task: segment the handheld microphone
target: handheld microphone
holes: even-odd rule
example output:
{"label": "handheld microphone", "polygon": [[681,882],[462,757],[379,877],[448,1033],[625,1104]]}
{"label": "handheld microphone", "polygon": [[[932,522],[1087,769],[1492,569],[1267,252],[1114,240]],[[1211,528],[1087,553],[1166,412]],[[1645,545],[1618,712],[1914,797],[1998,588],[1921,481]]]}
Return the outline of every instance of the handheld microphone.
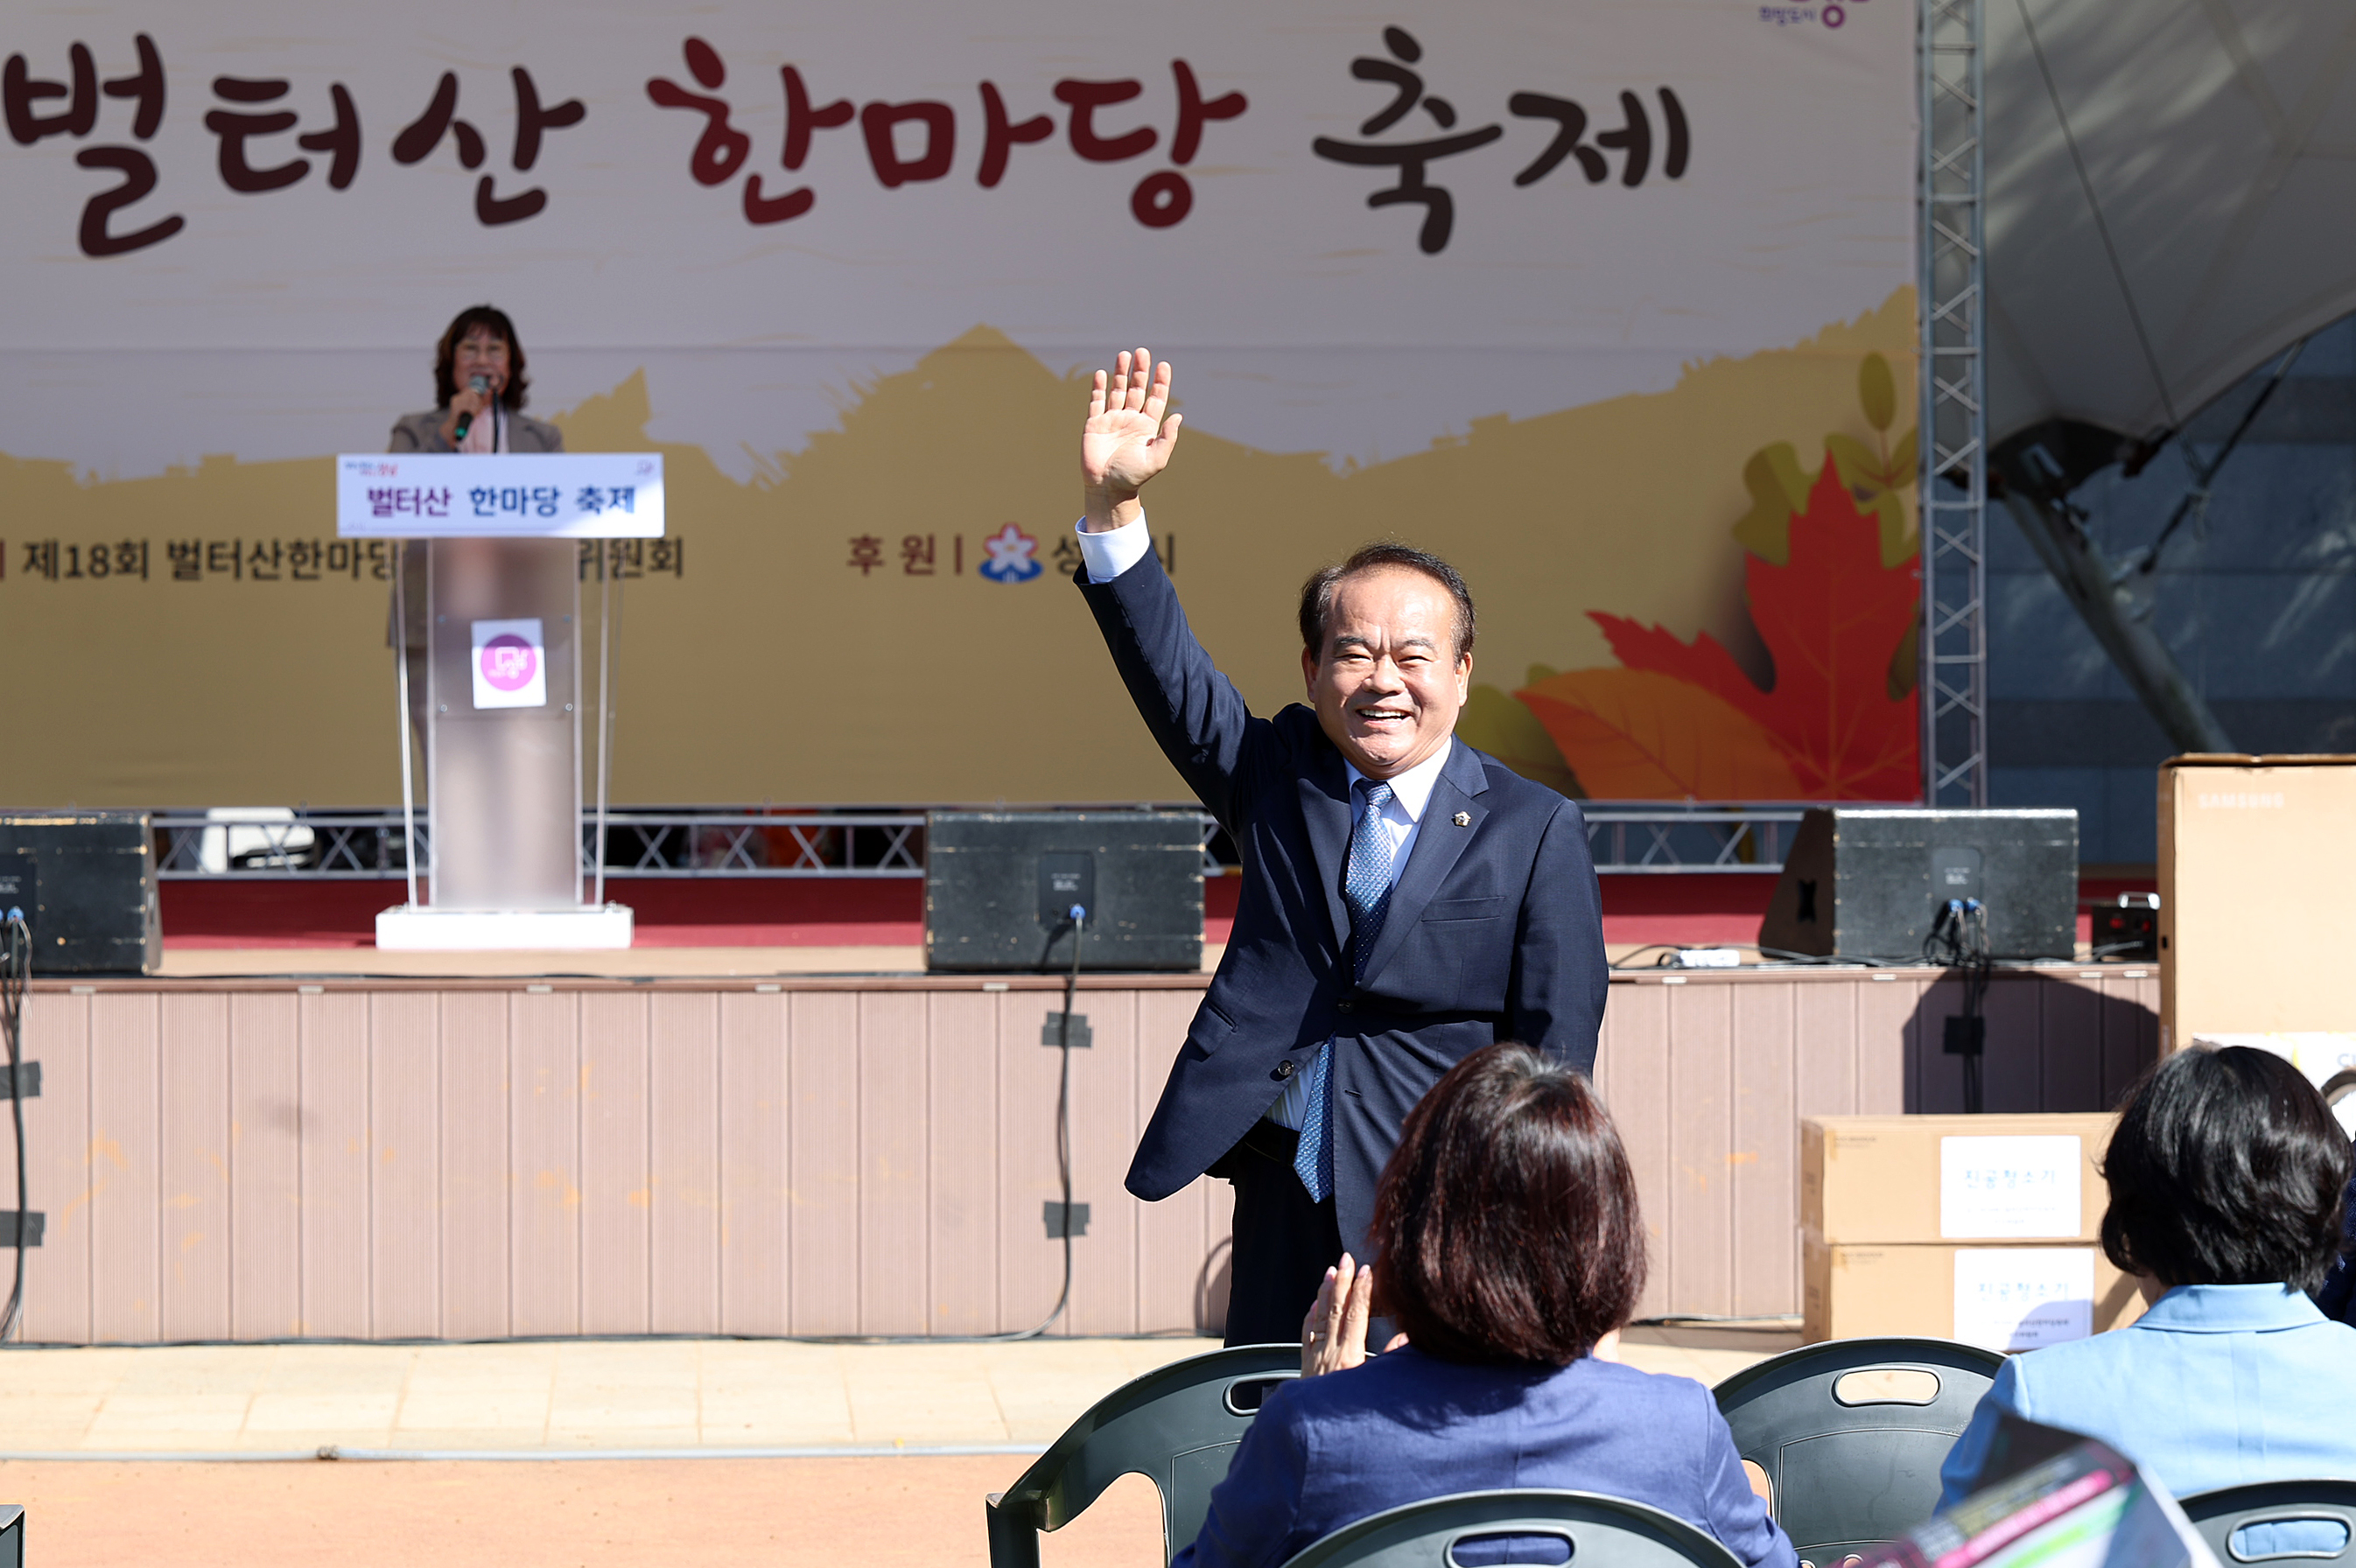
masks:
{"label": "handheld microphone", "polygon": [[[474,417],[472,411],[461,411],[455,427],[454,442],[463,442],[468,434]],[[470,389],[478,393],[486,393],[490,390],[491,383],[487,376],[477,375],[469,379]]]}

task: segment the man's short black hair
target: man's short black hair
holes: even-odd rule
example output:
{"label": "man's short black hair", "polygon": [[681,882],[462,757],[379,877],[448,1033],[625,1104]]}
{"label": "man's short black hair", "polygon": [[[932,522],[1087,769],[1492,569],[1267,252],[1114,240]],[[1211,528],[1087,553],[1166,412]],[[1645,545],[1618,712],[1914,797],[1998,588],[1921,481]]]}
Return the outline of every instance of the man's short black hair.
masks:
{"label": "man's short black hair", "polygon": [[1439,557],[1403,544],[1381,542],[1364,545],[1343,562],[1322,569],[1304,581],[1300,599],[1299,623],[1305,650],[1322,660],[1327,622],[1335,589],[1342,581],[1361,572],[1397,567],[1423,573],[1448,589],[1454,601],[1454,656],[1460,659],[1472,652],[1476,628],[1474,607],[1468,587],[1455,569]]}
{"label": "man's short black hair", "polygon": [[2106,1256],[2121,1269],[2155,1275],[2167,1285],[2281,1283],[2309,1293],[2319,1287],[2341,1247],[2341,1203],[2351,1164],[2351,1140],[2307,1077],[2286,1060],[2262,1050],[2234,1048],[2186,1050],[2156,1064],[2130,1093],[2103,1163],[2110,1195],[2100,1234]]}

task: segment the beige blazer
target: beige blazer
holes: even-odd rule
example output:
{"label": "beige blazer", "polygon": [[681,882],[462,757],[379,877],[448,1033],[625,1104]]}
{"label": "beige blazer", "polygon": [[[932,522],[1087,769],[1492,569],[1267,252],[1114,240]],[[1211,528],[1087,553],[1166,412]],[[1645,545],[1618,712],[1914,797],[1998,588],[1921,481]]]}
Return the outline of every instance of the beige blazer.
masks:
{"label": "beige blazer", "polygon": [[[442,436],[440,429],[447,410],[438,408],[400,416],[393,426],[387,450],[391,453],[415,452],[447,453],[455,450]],[[426,647],[426,551],[412,548],[404,553],[408,618],[404,646],[421,652]],[[556,426],[511,411],[506,415],[509,450],[515,453],[561,453],[563,449],[562,432]],[[412,672],[412,679],[422,678],[422,671]]]}

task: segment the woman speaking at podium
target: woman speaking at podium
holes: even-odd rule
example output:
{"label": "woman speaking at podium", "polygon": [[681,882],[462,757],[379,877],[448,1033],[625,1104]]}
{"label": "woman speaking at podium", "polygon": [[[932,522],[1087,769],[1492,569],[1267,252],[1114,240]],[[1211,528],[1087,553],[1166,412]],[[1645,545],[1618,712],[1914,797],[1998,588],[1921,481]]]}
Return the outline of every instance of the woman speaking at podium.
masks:
{"label": "woman speaking at podium", "polygon": [[528,389],[525,356],[509,316],[493,306],[480,304],[459,313],[441,337],[435,355],[436,408],[402,416],[392,427],[389,453],[556,453],[563,450],[562,432],[552,425],[521,415]]}
{"label": "woman speaking at podium", "polygon": [[[436,407],[401,416],[391,428],[389,453],[558,453],[563,450],[562,432],[554,426],[521,414],[529,386],[524,351],[507,314],[485,303],[461,311],[441,336],[435,357]],[[407,614],[402,646],[409,669],[410,717],[422,751],[425,731],[427,624],[427,552],[420,548],[403,550]]]}

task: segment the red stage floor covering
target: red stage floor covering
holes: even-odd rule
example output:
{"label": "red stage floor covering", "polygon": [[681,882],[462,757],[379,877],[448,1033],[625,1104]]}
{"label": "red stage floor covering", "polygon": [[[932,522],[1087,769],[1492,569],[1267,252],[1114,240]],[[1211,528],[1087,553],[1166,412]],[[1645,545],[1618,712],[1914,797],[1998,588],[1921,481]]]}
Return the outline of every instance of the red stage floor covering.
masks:
{"label": "red stage floor covering", "polygon": [[[922,944],[922,883],[915,879],[622,879],[608,881],[609,896],[637,911],[637,945],[648,948],[916,946]],[[223,880],[216,882],[178,880],[163,883],[163,915],[166,947],[182,949],[369,947],[375,913],[403,896],[396,880]],[[1604,876],[1601,880],[1606,943],[1615,948],[1658,943],[1741,945],[1753,942],[1775,879],[1742,872]],[[1206,943],[1224,945],[1232,923],[1238,883],[1233,877],[1205,882]],[[2118,892],[2151,891],[2155,878],[2129,873],[2083,878],[2082,898],[2110,902]]]}

